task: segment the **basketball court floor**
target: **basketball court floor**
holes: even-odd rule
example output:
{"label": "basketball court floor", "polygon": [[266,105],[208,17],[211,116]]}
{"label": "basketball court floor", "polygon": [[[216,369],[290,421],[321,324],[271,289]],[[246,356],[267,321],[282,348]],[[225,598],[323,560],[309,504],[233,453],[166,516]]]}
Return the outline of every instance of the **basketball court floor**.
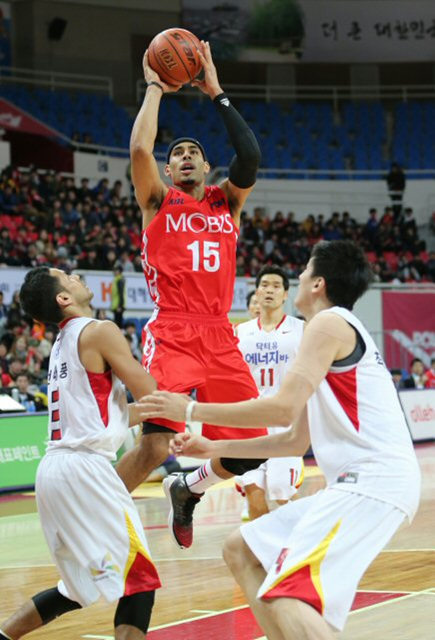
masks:
{"label": "basketball court floor", "polygon": [[[221,550],[224,538],[240,524],[242,500],[228,480],[209,491],[196,510],[194,543],[191,549],[183,551],[176,548],[169,535],[166,523],[168,507],[160,484],[142,485],[134,495],[163,585],[157,595],[148,640],[259,640],[265,637],[258,627],[240,591],[222,561]],[[420,509],[412,525],[400,531],[368,570],[361,582],[345,631],[337,636],[341,640],[435,640],[435,444],[417,445],[417,453],[423,475],[423,489]],[[43,538],[32,493],[0,496],[0,585],[1,593],[0,622],[26,599],[38,591],[54,586],[58,578]],[[91,639],[110,640],[114,637],[112,623],[115,607],[101,601],[88,609],[70,613],[26,637],[42,640],[72,640]],[[303,495],[311,494],[323,486],[323,479],[316,467],[310,466],[301,491]]]}

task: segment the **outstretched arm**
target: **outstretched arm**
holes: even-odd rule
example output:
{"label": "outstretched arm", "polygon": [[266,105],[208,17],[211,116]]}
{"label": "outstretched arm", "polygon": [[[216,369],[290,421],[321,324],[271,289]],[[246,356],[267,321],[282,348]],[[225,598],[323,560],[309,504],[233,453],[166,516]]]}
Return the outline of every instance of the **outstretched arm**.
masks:
{"label": "outstretched arm", "polygon": [[257,171],[261,158],[260,148],[252,131],[246,122],[231,103],[219,84],[216,68],[213,62],[209,42],[201,42],[202,48],[199,53],[204,71],[204,77],[202,81],[195,80],[192,85],[198,87],[212,99],[223,121],[236,154],[231,161],[229,169],[229,177],[222,182],[220,186],[225,191],[230,205],[230,209],[235,223],[239,225],[242,206],[255,184]]}
{"label": "outstretched arm", "polygon": [[143,215],[143,228],[146,228],[153,218],[165,196],[168,189],[160,177],[158,166],[153,154],[158,127],[158,115],[161,99],[164,93],[177,91],[181,85],[173,87],[164,83],[156,72],[152,70],[148,63],[148,56],[146,51],[143,61],[144,77],[148,85],[143,103],[134,123],[131,135],[130,144],[131,172],[132,181],[135,188],[135,195]]}
{"label": "outstretched arm", "polygon": [[236,403],[194,403],[193,410],[190,416],[186,416],[186,411],[191,399],[183,395],[162,391],[157,391],[152,395],[141,399],[143,410],[142,419],[147,420],[158,417],[164,417],[176,421],[186,421],[190,418],[197,421],[218,426],[231,426],[245,428],[263,428],[271,424],[279,426],[287,426],[295,420],[302,410],[313,389],[308,381],[299,375],[288,373],[285,382],[277,394],[269,398],[259,398]]}
{"label": "outstretched arm", "polygon": [[170,442],[170,452],[178,456],[182,455],[206,459],[219,457],[245,459],[257,458],[261,459],[273,457],[294,456],[302,456],[308,449],[310,441],[306,408],[304,409],[292,428],[282,433],[266,436],[241,440],[220,440],[212,441],[202,436],[187,433],[177,434]]}
{"label": "outstretched arm", "polygon": [[[272,397],[255,399],[242,402],[221,404],[197,403],[191,404],[188,418],[218,426],[230,426],[246,428],[263,427],[272,424],[286,426],[293,423],[297,419],[309,398],[327,374],[332,362],[348,356],[354,350],[356,342],[355,330],[342,318],[336,314],[317,314],[307,325],[297,356],[278,393]],[[144,421],[157,417],[163,417],[176,421],[183,421],[186,417],[186,413],[189,401],[185,396],[157,390],[153,395],[141,399]]]}

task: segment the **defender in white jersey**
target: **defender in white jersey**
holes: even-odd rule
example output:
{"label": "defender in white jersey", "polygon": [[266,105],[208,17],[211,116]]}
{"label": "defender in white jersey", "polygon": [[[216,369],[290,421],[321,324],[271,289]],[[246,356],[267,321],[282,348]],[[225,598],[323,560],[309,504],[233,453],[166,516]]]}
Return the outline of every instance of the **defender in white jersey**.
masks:
{"label": "defender in white jersey", "polygon": [[[295,357],[302,338],[304,322],[284,313],[284,305],[288,295],[289,280],[285,271],[277,265],[266,265],[257,273],[255,294],[259,304],[260,316],[237,326],[236,333],[239,339],[239,347],[255,381],[261,397],[271,397],[278,391],[288,369]],[[269,459],[258,467],[236,478],[236,487],[247,497],[249,517],[252,520],[268,512],[272,502],[283,504],[294,496],[303,479],[303,457],[281,457]],[[268,429],[269,434],[282,432],[285,428],[271,425]]]}
{"label": "defender in white jersey", "polygon": [[343,628],[360,579],[367,568],[405,520],[412,520],[418,507],[420,492],[420,473],[406,421],[391,377],[372,338],[351,311],[356,301],[365,291],[371,278],[371,271],[362,249],[350,241],[318,242],[301,277],[295,303],[307,322],[298,354],[280,389],[274,397],[233,404],[197,404],[178,395],[158,391],[144,401],[148,416],[163,416],[176,420],[187,411],[196,420],[238,426],[261,426],[272,422],[282,425],[292,424],[292,429],[283,433],[244,441],[210,441],[200,436],[179,433],[172,441],[172,450],[179,454],[201,457],[220,456],[273,457],[283,455],[303,455],[310,443],[317,461],[327,480],[327,488],[312,496],[288,503],[259,519],[244,525],[226,540],[224,558],[244,592],[257,619],[270,640],[301,638],[308,640],[333,640],[335,631]]}
{"label": "defender in white jersey", "polygon": [[60,270],[39,267],[28,272],[20,292],[21,304],[27,313],[41,322],[58,323],[60,330],[51,352],[48,376],[49,418],[47,451],[38,468],[35,491],[42,528],[53,559],[61,576],[58,586],[36,595],[1,626],[0,638],[19,638],[66,612],[92,604],[102,595],[109,602],[118,600],[114,623],[116,640],[139,640],[146,637],[156,590],[161,584],[151,557],[140,518],[130,495],[111,463],[125,438],[128,426],[140,422],[140,404],[127,405],[124,382],[136,399],[156,386],[154,380],[133,357],[124,336],[113,322],[93,320],[90,304],[93,294],[77,276],[69,276]]}

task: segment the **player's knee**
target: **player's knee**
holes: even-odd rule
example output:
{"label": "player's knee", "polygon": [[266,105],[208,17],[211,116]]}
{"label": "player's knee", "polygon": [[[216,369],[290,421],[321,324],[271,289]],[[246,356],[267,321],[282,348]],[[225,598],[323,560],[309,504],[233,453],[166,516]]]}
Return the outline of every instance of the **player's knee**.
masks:
{"label": "player's knee", "polygon": [[246,472],[257,468],[267,460],[261,459],[247,459],[241,460],[229,458],[221,458],[220,462],[223,468],[230,473],[232,473],[235,475],[242,475]]}
{"label": "player's knee", "polygon": [[222,552],[224,561],[232,573],[236,575],[241,569],[244,563],[243,560],[243,552],[245,544],[239,530],[237,530],[228,536],[224,543]]}
{"label": "player's knee", "polygon": [[154,603],[155,595],[155,591],[147,591],[125,596],[120,598],[115,615],[114,624],[115,628],[121,625],[128,625],[136,628],[146,634],[149,626],[151,614]]}
{"label": "player's knee", "polygon": [[71,600],[60,593],[57,587],[55,587],[39,593],[33,596],[32,600],[44,625],[50,622],[56,618],[70,611],[82,608],[82,606],[77,602]]}
{"label": "player's knee", "polygon": [[168,451],[169,441],[173,435],[173,432],[169,431],[159,432],[146,433],[140,438],[139,445],[139,458],[145,461],[151,458],[156,467],[163,463],[169,455]]}
{"label": "player's knee", "polygon": [[248,498],[248,510],[250,522],[251,521],[255,520],[269,513],[269,508],[266,502],[257,500],[252,500]]}

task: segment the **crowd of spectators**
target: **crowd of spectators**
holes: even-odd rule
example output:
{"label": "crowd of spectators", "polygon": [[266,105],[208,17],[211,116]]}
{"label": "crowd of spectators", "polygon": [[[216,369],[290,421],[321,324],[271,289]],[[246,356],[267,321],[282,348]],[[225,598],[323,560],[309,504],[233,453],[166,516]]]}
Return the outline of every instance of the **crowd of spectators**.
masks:
{"label": "crowd of spectators", "polygon": [[82,179],[78,188],[72,179],[51,171],[41,176],[35,169],[25,173],[11,168],[2,172],[0,183],[0,265],[28,267],[47,264],[69,271],[73,269],[100,270],[113,270],[115,264],[122,265],[124,272],[142,270],[139,253],[141,238],[141,215],[132,198],[122,195],[122,182],[117,180],[111,187],[107,179],[103,179],[92,189],[87,178]]}
{"label": "crowd of spectators", "polygon": [[237,264],[237,276],[255,276],[261,266],[265,263],[274,263],[283,267],[291,278],[297,277],[308,260],[313,245],[320,240],[350,239],[363,246],[372,265],[375,282],[435,282],[435,253],[426,251],[425,241],[420,239],[412,208],[406,208],[400,216],[395,216],[391,207],[386,207],[381,217],[375,208],[370,209],[367,221],[363,224],[357,223],[348,212],[335,212],[327,219],[323,214],[309,215],[302,221],[297,221],[294,212],[286,214],[279,210],[272,219],[267,217],[260,208],[256,209],[252,217],[242,214]]}
{"label": "crowd of spectators", "polygon": [[[0,179],[0,266],[54,266],[66,270],[119,270],[123,273],[143,271],[140,258],[141,215],[132,195],[124,196],[120,180],[111,185],[104,178],[92,189],[88,180],[83,177],[78,188],[72,179],[50,171],[43,175],[32,169],[26,173],[10,167],[2,173]],[[375,280],[384,282],[435,281],[435,253],[427,253],[424,241],[420,240],[412,209],[405,209],[399,216],[387,206],[380,218],[377,210],[371,209],[366,223],[358,224],[348,212],[334,213],[329,217],[309,215],[299,222],[294,213],[277,212],[271,219],[258,207],[252,216],[242,213],[237,263],[237,276],[255,276],[264,263],[283,265],[290,277],[297,277],[308,261],[312,245],[322,239],[350,238],[364,247],[373,265]],[[17,291],[8,307],[4,304],[2,291],[0,293],[0,365],[1,387],[32,411],[45,410],[47,406],[46,385],[49,354],[57,333],[57,327],[39,325],[22,312]],[[140,360],[140,340],[135,323],[127,320],[123,324],[124,332],[135,357]],[[416,371],[429,382],[424,386],[434,385],[435,374],[433,361],[431,370],[422,373],[420,363],[412,363],[406,386],[417,380]],[[96,317],[105,318],[104,312],[96,311]]]}
{"label": "crowd of spectators", "polygon": [[423,362],[420,358],[415,358],[410,362],[409,371],[403,371],[402,369],[398,368],[391,369],[392,377],[397,390],[408,389],[435,389],[435,356],[431,358],[431,364],[429,369],[426,369]]}
{"label": "crowd of spectators", "polygon": [[[12,167],[2,172],[0,182],[0,265],[29,267],[43,264],[52,265],[68,271],[73,269],[94,270],[113,270],[115,266],[121,266],[124,274],[133,271],[142,272],[140,255],[141,229],[141,215],[131,193],[123,194],[121,180],[110,185],[107,179],[101,179],[94,188],[85,177],[77,187],[73,179],[54,172],[42,174],[31,168],[29,172],[21,172]],[[294,213],[277,212],[270,219],[261,208],[257,208],[252,216],[242,214],[237,263],[237,276],[255,276],[263,263],[275,263],[283,266],[291,277],[297,277],[307,261],[313,244],[322,239],[350,238],[364,246],[373,265],[375,281],[386,282],[435,281],[435,254],[426,252],[425,242],[420,239],[412,209],[408,208],[399,215],[387,206],[380,217],[376,209],[370,209],[366,224],[358,224],[348,212],[335,212],[330,217],[309,215],[301,222]]]}

